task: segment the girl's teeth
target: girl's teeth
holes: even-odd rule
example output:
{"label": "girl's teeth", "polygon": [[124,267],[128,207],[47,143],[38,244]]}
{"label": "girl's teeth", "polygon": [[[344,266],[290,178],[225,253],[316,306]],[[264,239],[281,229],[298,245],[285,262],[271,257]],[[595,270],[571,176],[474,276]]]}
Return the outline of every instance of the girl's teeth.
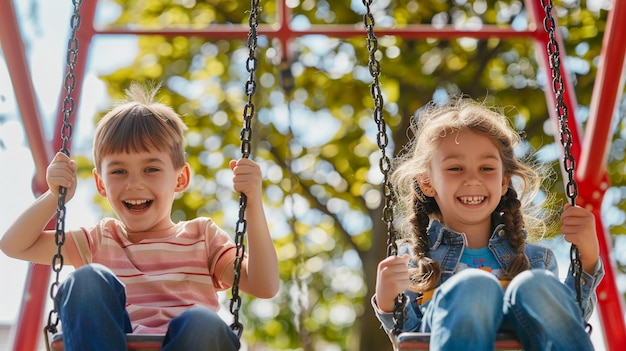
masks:
{"label": "girl's teeth", "polygon": [[464,204],[473,205],[481,203],[484,199],[486,197],[482,196],[467,196],[459,198],[461,199],[461,200]]}

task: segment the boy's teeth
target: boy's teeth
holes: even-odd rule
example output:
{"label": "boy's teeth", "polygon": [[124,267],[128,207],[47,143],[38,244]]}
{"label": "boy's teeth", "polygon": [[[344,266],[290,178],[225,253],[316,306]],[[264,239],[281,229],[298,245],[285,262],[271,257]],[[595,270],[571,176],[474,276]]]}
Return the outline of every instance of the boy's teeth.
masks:
{"label": "boy's teeth", "polygon": [[138,205],[147,203],[148,200],[127,200],[125,202],[131,205]]}
{"label": "boy's teeth", "polygon": [[472,205],[481,203],[484,199],[486,197],[482,196],[464,196],[459,199],[465,204],[467,204]]}

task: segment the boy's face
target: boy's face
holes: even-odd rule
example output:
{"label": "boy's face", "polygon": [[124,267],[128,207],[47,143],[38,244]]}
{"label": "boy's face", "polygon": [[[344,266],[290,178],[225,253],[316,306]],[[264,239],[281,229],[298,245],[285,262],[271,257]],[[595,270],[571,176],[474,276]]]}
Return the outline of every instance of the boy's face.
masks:
{"label": "boy's face", "polygon": [[170,228],[173,224],[171,220],[171,207],[175,193],[184,191],[189,184],[190,176],[190,169],[188,163],[179,169],[175,169],[168,153],[159,151],[111,154],[102,157],[100,166],[101,174],[94,170],[94,176],[99,194],[107,198],[117,216],[125,225],[129,233],[136,232],[158,231]]}

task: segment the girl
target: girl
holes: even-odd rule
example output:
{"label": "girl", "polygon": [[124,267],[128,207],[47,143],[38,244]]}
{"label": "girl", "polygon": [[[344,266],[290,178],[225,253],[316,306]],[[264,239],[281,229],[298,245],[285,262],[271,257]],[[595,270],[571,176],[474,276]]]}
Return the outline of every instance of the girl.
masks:
{"label": "girl", "polygon": [[[404,331],[431,332],[430,350],[494,350],[496,332],[515,331],[525,350],[593,350],[576,298],[574,278],[570,270],[564,284],[559,280],[556,258],[550,249],[526,242],[528,229],[545,230],[545,225],[527,211],[541,184],[541,172],[515,158],[515,149],[520,137],[510,126],[505,116],[466,98],[452,98],[442,106],[428,105],[419,116],[419,121],[413,127],[415,135],[403,158],[398,158],[390,180],[398,196],[397,212],[400,232],[411,234],[409,239],[400,243],[397,256],[387,257],[378,264],[376,291],[372,304],[385,330],[389,333],[393,327],[394,298],[403,291],[410,299],[405,309]],[[604,274],[600,260],[593,214],[583,208],[566,204],[561,216],[561,230],[566,241],[578,246],[583,267],[582,302],[585,320],[589,318],[596,301],[595,290]]]}

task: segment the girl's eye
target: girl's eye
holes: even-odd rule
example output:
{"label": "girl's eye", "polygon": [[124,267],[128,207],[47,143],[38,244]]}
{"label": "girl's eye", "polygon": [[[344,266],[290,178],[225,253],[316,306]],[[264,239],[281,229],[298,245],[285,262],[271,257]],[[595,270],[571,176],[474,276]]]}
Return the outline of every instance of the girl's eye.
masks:
{"label": "girl's eye", "polygon": [[448,170],[451,171],[460,171],[463,169],[460,167],[449,167]]}

